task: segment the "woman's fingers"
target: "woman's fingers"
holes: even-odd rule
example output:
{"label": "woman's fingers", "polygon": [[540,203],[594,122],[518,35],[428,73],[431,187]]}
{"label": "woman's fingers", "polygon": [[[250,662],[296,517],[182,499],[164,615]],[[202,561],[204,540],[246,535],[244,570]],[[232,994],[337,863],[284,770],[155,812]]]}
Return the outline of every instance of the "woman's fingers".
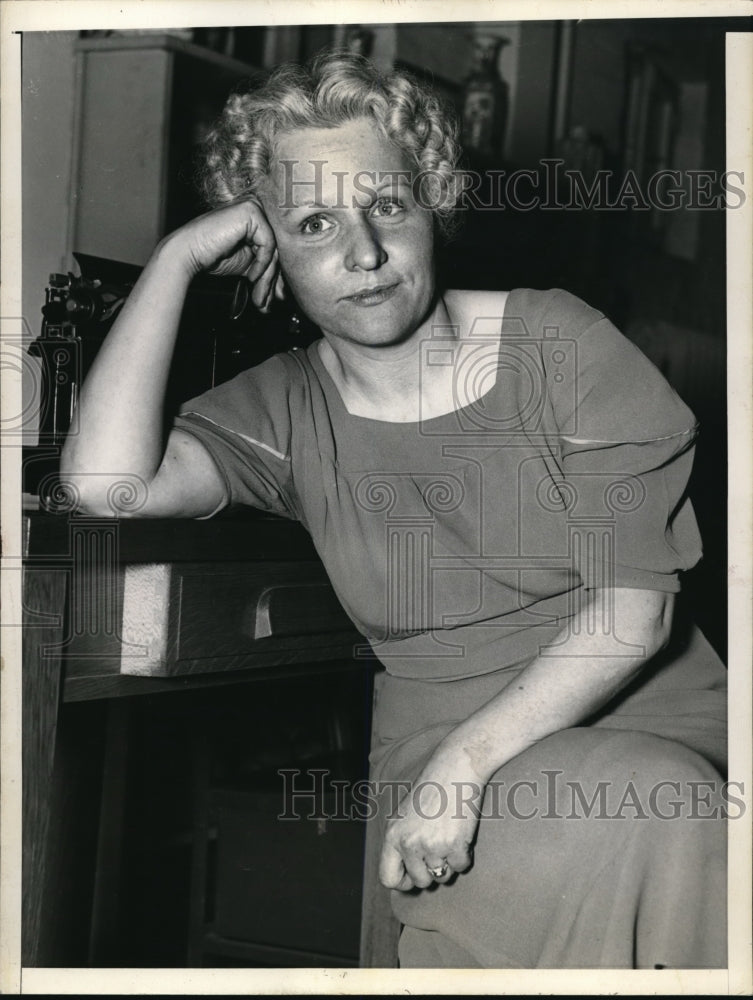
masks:
{"label": "woman's fingers", "polygon": [[246,275],[250,281],[254,282],[262,277],[277,254],[276,245],[272,231],[265,221],[264,227],[256,231],[247,241],[254,252],[254,259]]}
{"label": "woman's fingers", "polygon": [[403,847],[402,854],[404,864],[407,873],[413,881],[415,885],[421,888],[425,888],[432,884],[434,880],[425,861],[425,852],[421,846],[413,848]]}
{"label": "woman's fingers", "polygon": [[400,891],[408,891],[415,888],[415,884],[408,874],[404,873],[399,884],[393,887]]}
{"label": "woman's fingers", "polygon": [[245,225],[244,241],[253,251],[254,259],[247,273],[247,277],[253,283],[264,275],[277,252],[274,234],[261,204],[254,197],[243,202],[239,207],[244,213]]}
{"label": "woman's fingers", "polygon": [[448,782],[431,779],[422,783],[429,792],[445,789],[445,797],[437,795],[426,804],[415,796],[405,796],[400,804],[401,814],[388,822],[385,833],[380,868],[380,880],[391,888],[399,888],[404,874],[417,888],[427,888],[433,884],[449,882],[457,873],[466,871],[472,866],[472,847],[478,824],[478,814],[474,808],[457,815],[439,807],[447,798]]}
{"label": "woman's fingers", "polygon": [[468,870],[472,864],[472,848],[465,840],[449,837],[445,840],[434,836],[430,839],[415,835],[415,830],[410,834],[404,833],[399,822],[387,830],[383,849],[380,868],[380,880],[390,888],[400,888],[401,875],[405,873],[411,881],[411,886],[426,888],[434,882],[447,883],[454,875]]}
{"label": "woman's fingers", "polygon": [[447,858],[430,855],[424,856],[424,861],[431,877],[434,882],[443,883],[448,881],[453,876],[454,871]]}
{"label": "woman's fingers", "polygon": [[446,855],[446,860],[451,870],[455,872],[463,872],[468,870],[472,864],[472,851],[470,847],[462,844],[453,847]]}
{"label": "woman's fingers", "polygon": [[279,257],[274,234],[260,203],[251,197],[208,213],[188,224],[181,232],[189,243],[190,253],[197,270],[207,269],[211,273],[223,276],[244,274],[253,288],[251,297],[255,306],[262,311],[267,311],[280,279]]}
{"label": "woman's fingers", "polygon": [[[252,300],[255,306],[263,311],[267,311],[270,305],[279,271],[279,260],[277,250],[273,249],[266,267],[255,281],[252,293]],[[248,275],[254,272],[253,266]]]}
{"label": "woman's fingers", "polygon": [[[380,857],[379,872],[379,880],[385,887],[404,891],[413,887],[413,883],[405,869],[402,856],[391,844],[385,843]],[[404,884],[410,881],[410,885]]]}

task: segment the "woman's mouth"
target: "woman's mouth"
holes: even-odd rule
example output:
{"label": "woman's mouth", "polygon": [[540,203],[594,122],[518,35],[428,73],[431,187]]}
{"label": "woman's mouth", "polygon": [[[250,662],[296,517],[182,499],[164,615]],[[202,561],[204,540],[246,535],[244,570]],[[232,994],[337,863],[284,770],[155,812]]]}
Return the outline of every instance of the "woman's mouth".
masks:
{"label": "woman's mouth", "polygon": [[355,293],[342,297],[346,300],[362,306],[371,306],[379,304],[389,299],[396,292],[399,283],[380,285],[362,289]]}

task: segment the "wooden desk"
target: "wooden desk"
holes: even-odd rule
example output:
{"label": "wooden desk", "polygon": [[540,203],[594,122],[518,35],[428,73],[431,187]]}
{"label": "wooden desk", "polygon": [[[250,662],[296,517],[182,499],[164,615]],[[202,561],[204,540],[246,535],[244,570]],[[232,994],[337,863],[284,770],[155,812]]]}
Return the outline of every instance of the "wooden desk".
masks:
{"label": "wooden desk", "polygon": [[[32,513],[25,520],[23,699],[23,794],[24,838],[23,861],[23,965],[48,965],[42,945],[57,726],[61,702],[85,701],[267,679],[284,674],[293,678],[317,670],[352,669],[354,644],[361,642],[330,591],[309,536],[298,524],[264,516],[222,517],[206,521],[137,521]],[[165,605],[170,619],[159,656],[138,660],[164,676],[124,675],[120,629],[124,607],[124,580],[127,570],[156,564],[168,567],[176,576]],[[216,607],[198,623],[199,638],[186,634],[186,594],[195,602],[198,591],[185,583],[190,576],[202,579],[208,602],[213,592],[212,579],[253,581],[249,601]],[[212,629],[226,637],[222,646],[205,641]],[[300,594],[311,599],[313,613],[308,615]],[[191,615],[201,614],[200,602],[190,607]],[[263,585],[273,575],[272,588]]]}

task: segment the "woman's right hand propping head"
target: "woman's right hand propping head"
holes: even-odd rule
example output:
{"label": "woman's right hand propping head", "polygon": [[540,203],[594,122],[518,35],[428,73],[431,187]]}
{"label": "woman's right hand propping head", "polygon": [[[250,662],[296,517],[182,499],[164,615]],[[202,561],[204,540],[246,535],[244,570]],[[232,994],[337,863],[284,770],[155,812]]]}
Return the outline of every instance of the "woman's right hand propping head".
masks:
{"label": "woman's right hand propping head", "polygon": [[254,305],[262,311],[268,311],[274,293],[282,297],[282,281],[274,233],[259,202],[252,199],[245,199],[211,211],[194,219],[168,237],[168,242],[182,255],[194,275],[204,271],[221,276],[245,276],[253,286],[252,299]]}

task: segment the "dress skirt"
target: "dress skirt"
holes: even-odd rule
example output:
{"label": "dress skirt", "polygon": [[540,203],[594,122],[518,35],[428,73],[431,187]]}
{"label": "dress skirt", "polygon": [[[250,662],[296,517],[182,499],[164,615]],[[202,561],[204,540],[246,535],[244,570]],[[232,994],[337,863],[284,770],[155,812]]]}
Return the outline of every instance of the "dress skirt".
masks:
{"label": "dress skirt", "polygon": [[[470,870],[443,884],[391,894],[393,911],[404,926],[398,950],[402,967],[565,968],[711,968],[726,967],[726,817],[735,814],[723,780],[726,754],[726,672],[700,631],[691,627],[648,665],[639,682],[588,724],[550,735],[497,770],[486,790]],[[371,773],[385,794],[377,821],[383,823],[399,792],[389,782],[413,782],[443,736],[512,681],[524,664],[494,673],[439,683],[379,675]]]}

